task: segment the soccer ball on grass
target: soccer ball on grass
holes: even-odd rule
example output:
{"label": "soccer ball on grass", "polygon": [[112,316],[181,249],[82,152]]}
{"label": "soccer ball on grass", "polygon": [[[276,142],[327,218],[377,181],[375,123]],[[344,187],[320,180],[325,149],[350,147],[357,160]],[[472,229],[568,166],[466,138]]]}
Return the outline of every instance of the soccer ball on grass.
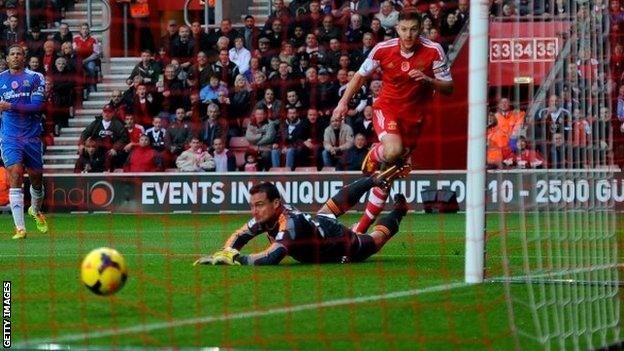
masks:
{"label": "soccer ball on grass", "polygon": [[90,289],[93,293],[100,295],[109,295],[121,290],[127,279],[127,267],[123,256],[115,250],[110,248],[103,247],[91,251],[84,259],[81,266],[81,280],[86,287]]}

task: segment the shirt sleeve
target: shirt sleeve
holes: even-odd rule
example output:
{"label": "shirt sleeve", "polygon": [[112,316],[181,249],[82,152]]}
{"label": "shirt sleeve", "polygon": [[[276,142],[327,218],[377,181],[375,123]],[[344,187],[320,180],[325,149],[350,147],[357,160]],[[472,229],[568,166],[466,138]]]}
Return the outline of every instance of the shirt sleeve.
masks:
{"label": "shirt sleeve", "polygon": [[379,46],[378,48],[378,43],[371,51],[367,57],[363,62],[358,71],[359,74],[365,77],[370,76],[380,65],[379,57],[378,52]]}
{"label": "shirt sleeve", "polygon": [[449,65],[448,60],[441,47],[438,51],[439,55],[437,59],[433,63],[433,72],[436,79],[443,81],[452,81],[452,78]]}

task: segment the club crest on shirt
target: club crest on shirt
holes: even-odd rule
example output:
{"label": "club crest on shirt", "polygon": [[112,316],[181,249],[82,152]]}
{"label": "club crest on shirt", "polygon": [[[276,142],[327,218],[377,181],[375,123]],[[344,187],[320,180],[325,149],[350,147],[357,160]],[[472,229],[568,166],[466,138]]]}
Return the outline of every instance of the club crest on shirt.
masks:
{"label": "club crest on shirt", "polygon": [[11,85],[12,89],[17,89],[19,87],[19,83],[16,81],[12,81]]}
{"label": "club crest on shirt", "polygon": [[28,80],[24,80],[22,84],[24,87],[28,87],[30,86],[30,82]]}
{"label": "club crest on shirt", "polygon": [[407,72],[410,68],[410,65],[408,61],[405,61],[401,63],[401,69],[403,72]]}
{"label": "club crest on shirt", "polygon": [[394,64],[395,63],[391,62],[386,66],[390,69],[394,68]]}
{"label": "club crest on shirt", "polygon": [[388,125],[387,126],[387,130],[392,131],[396,131],[398,128],[397,122],[395,121],[389,121]]}

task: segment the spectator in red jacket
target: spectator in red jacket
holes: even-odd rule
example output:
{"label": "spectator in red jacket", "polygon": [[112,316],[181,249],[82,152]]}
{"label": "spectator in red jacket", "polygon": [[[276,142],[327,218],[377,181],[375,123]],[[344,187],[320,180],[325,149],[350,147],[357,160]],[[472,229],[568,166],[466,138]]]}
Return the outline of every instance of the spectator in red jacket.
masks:
{"label": "spectator in red jacket", "polygon": [[124,172],[155,172],[163,170],[160,158],[157,152],[151,147],[148,135],[142,134],[139,140],[139,145],[131,150],[124,167]]}

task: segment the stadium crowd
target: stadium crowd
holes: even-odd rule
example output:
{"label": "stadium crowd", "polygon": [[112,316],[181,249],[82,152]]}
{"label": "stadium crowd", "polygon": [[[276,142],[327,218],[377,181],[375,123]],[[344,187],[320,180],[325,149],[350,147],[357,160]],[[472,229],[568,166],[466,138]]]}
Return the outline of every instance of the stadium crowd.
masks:
{"label": "stadium crowd", "polygon": [[[372,127],[372,103],[379,95],[381,81],[376,76],[352,99],[346,119],[331,118],[332,110],[344,92],[347,83],[376,43],[396,36],[394,29],[399,11],[406,7],[414,7],[424,15],[426,26],[422,34],[449,47],[467,19],[467,0],[425,6],[407,1],[291,1],[287,6],[283,0],[275,0],[272,14],[265,23],[256,23],[253,16],[246,16],[243,28],[234,29],[230,20],[224,18],[218,29],[205,33],[197,20],[189,27],[168,19],[166,32],[156,45],[144,44],[145,47],[159,47],[158,52],[142,51],[140,60],[128,78],[127,91],[113,91],[101,114],[82,132],[75,172],[110,171],[120,169],[135,171],[175,170],[180,171],[260,171],[281,168],[359,170],[369,146],[377,139]],[[143,135],[150,141],[146,144],[140,141]]]}
{"label": "stadium crowd", "polygon": [[[223,19],[218,29],[205,33],[198,20],[189,27],[168,19],[165,34],[155,43],[143,43],[143,47],[159,47],[156,53],[146,48],[127,81],[128,89],[113,91],[102,112],[81,134],[75,172],[130,171],[246,171],[288,168],[359,170],[369,147],[377,138],[372,127],[372,105],[382,88],[379,77],[374,76],[350,102],[347,118],[331,120],[331,113],[350,79],[376,43],[397,36],[393,28],[402,9],[411,7],[423,15],[423,34],[448,49],[469,18],[468,0],[429,2],[409,0],[400,1],[350,0],[293,0],[288,5],[282,0],[274,0],[272,13],[265,23],[256,23],[254,16],[246,16],[243,28],[233,28],[231,20]],[[583,167],[595,164],[592,154],[584,149],[609,150],[604,126],[612,123],[616,160],[623,159],[624,142],[624,44],[622,34],[624,11],[618,0],[609,2],[609,50],[592,50],[585,46],[586,29],[596,18],[587,4],[579,4],[573,17],[565,2],[532,2],[532,9],[524,2],[495,0],[489,9],[493,21],[529,17],[538,20],[571,19],[572,28],[569,38],[577,43],[560,77],[535,115],[526,116],[526,106],[513,106],[508,97],[498,96],[489,120],[487,161],[490,168],[521,167]],[[47,84],[46,144],[52,144],[74,113],[97,87],[101,54],[100,42],[90,35],[88,24],[80,25],[80,33],[72,34],[62,17],[75,1],[31,1],[31,31],[25,31],[23,2],[7,0],[1,6],[0,50],[16,42],[27,48],[29,69],[45,74]],[[594,108],[581,93],[589,85],[595,96],[602,89],[612,89],[616,119],[607,107]],[[611,52],[612,79],[599,76],[597,66]],[[39,28],[58,28],[57,32],[44,36]],[[0,71],[7,63],[0,58]]]}
{"label": "stadium crowd", "polygon": [[[624,10],[619,0],[611,0],[608,5],[597,1],[594,7],[587,2],[551,1],[505,1],[495,0],[490,7],[490,18],[495,21],[551,21],[560,20],[569,21],[570,29],[568,33],[560,33],[564,42],[569,40],[570,46],[569,54],[563,61],[563,65],[552,82],[546,82],[547,88],[543,101],[528,101],[539,108],[518,101],[515,107],[510,101],[510,96],[495,96],[494,109],[490,112],[487,138],[488,142],[487,162],[489,168],[590,168],[608,165],[612,156],[616,164],[621,166],[624,159],[624,98],[623,77],[624,49],[621,35],[624,23]],[[612,106],[617,106],[617,118],[613,118],[608,99],[613,99]],[[611,77],[606,76],[609,52],[611,54]],[[612,130],[613,144],[609,143]],[[609,13],[608,20],[602,13]],[[535,111],[529,114],[527,110]]]}

